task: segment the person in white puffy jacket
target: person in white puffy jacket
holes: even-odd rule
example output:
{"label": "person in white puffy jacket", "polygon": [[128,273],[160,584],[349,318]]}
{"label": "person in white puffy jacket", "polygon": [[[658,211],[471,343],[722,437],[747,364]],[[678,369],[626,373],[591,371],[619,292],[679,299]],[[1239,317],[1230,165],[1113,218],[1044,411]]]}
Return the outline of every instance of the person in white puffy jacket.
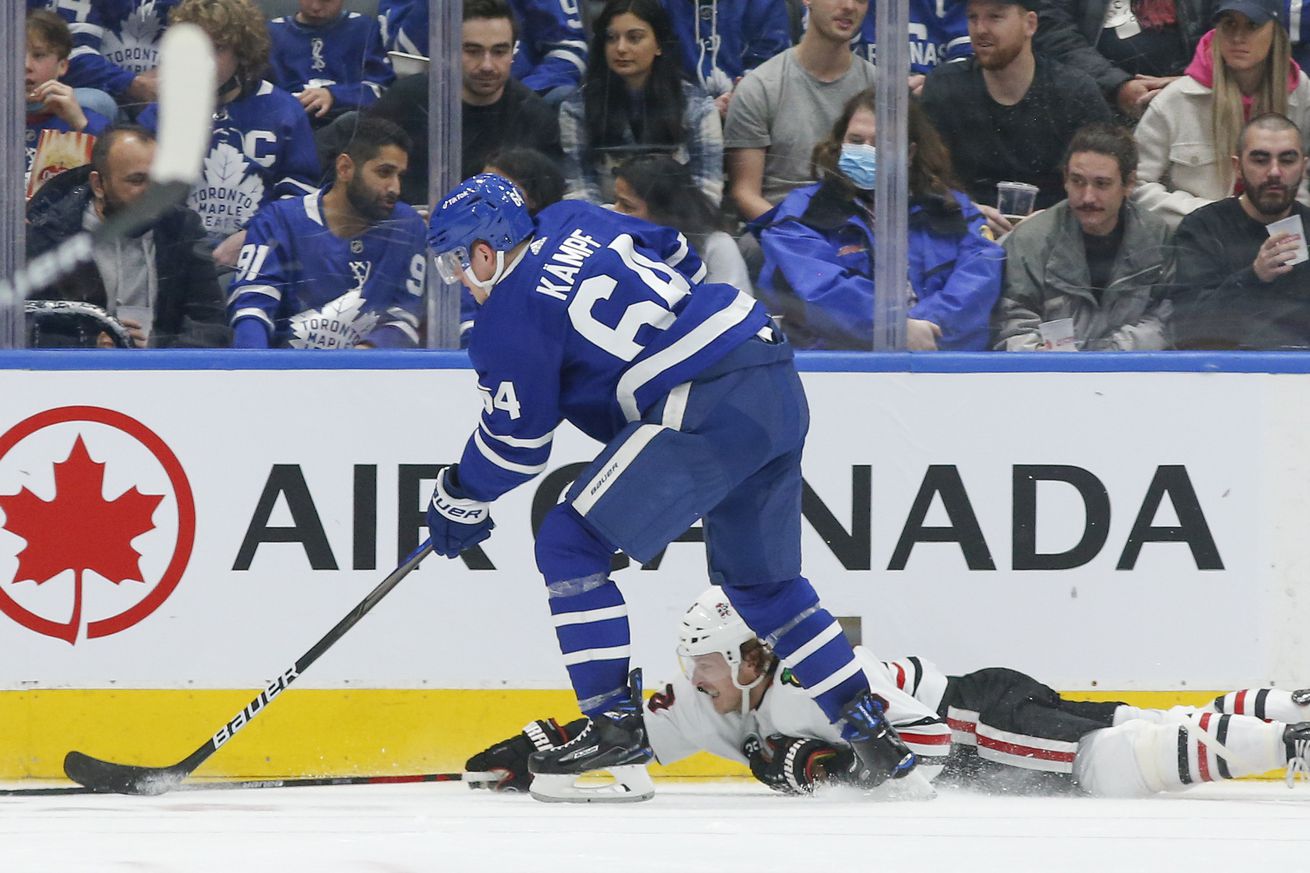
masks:
{"label": "person in white puffy jacket", "polygon": [[[1303,132],[1310,132],[1310,79],[1292,59],[1282,0],[1221,0],[1215,11],[1215,29],[1203,37],[1185,75],[1170,84],[1152,100],[1134,132],[1140,155],[1135,203],[1165,219],[1172,231],[1182,218],[1199,207],[1233,194],[1236,176],[1231,156],[1236,154],[1238,135],[1248,119],[1271,110],[1289,116]],[[1298,199],[1310,206],[1310,192],[1303,183]]]}

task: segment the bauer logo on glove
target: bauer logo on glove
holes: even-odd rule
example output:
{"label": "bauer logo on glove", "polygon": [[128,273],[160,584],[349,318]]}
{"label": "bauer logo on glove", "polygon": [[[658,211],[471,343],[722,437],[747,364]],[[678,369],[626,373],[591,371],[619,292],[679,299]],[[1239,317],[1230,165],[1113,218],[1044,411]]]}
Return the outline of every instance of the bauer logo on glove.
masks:
{"label": "bauer logo on glove", "polygon": [[457,464],[439,470],[435,488],[427,513],[427,520],[434,552],[446,557],[453,557],[488,538],[495,526],[490,517],[490,504],[469,497],[460,487]]}

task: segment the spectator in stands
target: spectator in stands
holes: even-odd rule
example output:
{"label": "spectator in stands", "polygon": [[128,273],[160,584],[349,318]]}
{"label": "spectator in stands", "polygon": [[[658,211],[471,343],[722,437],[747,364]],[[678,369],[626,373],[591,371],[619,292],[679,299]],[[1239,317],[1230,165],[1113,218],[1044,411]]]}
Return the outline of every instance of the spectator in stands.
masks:
{"label": "spectator in stands", "polygon": [[735,241],[728,233],[720,210],[695,185],[686,167],[666,155],[640,155],[626,161],[615,170],[615,209],[620,212],[681,231],[701,257],[707,271],[704,281],[729,284],[753,294],[748,268]]}
{"label": "spectator in stands", "polygon": [[236,347],[356,348],[416,346],[423,300],[426,245],[424,223],[412,207],[399,201],[400,179],[407,167],[409,139],[399,127],[383,119],[364,118],[335,162],[333,184],[316,194],[277,201],[262,208],[251,223],[227,301]]}
{"label": "spectator in stands", "polygon": [[[828,136],[814,148],[814,173],[823,181],[795,190],[781,203],[760,235],[766,260],[757,285],[758,295],[779,319],[785,333],[800,348],[871,350],[873,339],[875,237],[872,220],[877,177],[875,145],[876,113],[874,90],[869,88],[848,101]],[[1004,250],[983,235],[985,220],[966,196],[952,187],[948,152],[918,103],[910,102],[908,116],[910,213],[909,218],[909,284],[913,293],[905,330],[909,350],[982,350],[987,347],[989,315],[1001,289]]]}
{"label": "spectator in stands", "polygon": [[[214,264],[206,248],[204,230],[197,215],[180,205],[167,211],[145,234],[96,249],[95,258],[55,285],[42,289],[37,296],[46,299],[88,302],[102,308],[126,325],[137,347],[228,346],[229,336]],[[129,125],[110,128],[97,139],[89,165],[68,171],[47,183],[28,204],[27,255],[29,259],[50,250],[83,230],[92,230],[133,203],[146,188],[155,148],[154,135],[144,128]]]}
{"label": "spectator in stands", "polygon": [[[1232,157],[1243,193],[1196,208],[1181,221],[1175,236],[1178,290],[1174,293],[1174,331],[1177,347],[1195,349],[1310,349],[1310,261],[1291,263],[1305,243],[1310,212],[1295,196],[1306,171],[1306,158],[1302,131],[1288,117],[1268,112],[1249,121],[1239,134],[1239,154]],[[1290,217],[1300,217],[1296,233],[1270,231],[1270,225]]]}
{"label": "spectator in stands", "polygon": [[1064,153],[1075,131],[1089,122],[1111,120],[1111,113],[1095,83],[1087,75],[1032,52],[1032,38],[1037,26],[1038,0],[969,0],[967,7],[969,34],[975,57],[964,62],[939,66],[926,78],[922,102],[949,149],[957,175],[998,236],[1012,229],[1011,223],[992,204],[997,202],[997,182],[1021,182],[1037,186],[1036,208],[1043,209],[1063,198],[1061,171]]}
{"label": "spectator in stands", "polygon": [[[72,37],[68,26],[61,17],[47,10],[36,10],[28,13],[26,19],[26,52],[24,90],[27,104],[26,127],[26,158],[25,171],[30,174],[42,131],[84,132],[92,136],[98,135],[109,125],[109,119],[79,104],[72,87],[60,80],[67,71],[72,45]],[[58,169],[67,169],[66,165],[60,164]]]}
{"label": "spectator in stands", "polygon": [[[1170,84],[1148,107],[1135,131],[1140,153],[1138,203],[1163,217],[1171,228],[1194,209],[1234,193],[1235,170],[1228,156],[1237,154],[1238,134],[1246,119],[1269,111],[1288,115],[1302,131],[1310,129],[1310,80],[1290,58],[1288,35],[1282,19],[1282,0],[1220,0],[1216,9],[1216,29],[1202,38],[1186,76]],[[1302,190],[1302,202],[1310,203],[1310,197]]]}
{"label": "spectator in stands", "polygon": [[1158,350],[1168,347],[1166,324],[1172,306],[1166,296],[1173,269],[1167,245],[1169,231],[1163,220],[1131,202],[1138,154],[1130,131],[1117,125],[1096,122],[1076,132],[1063,165],[1067,199],[1023,222],[1005,237],[1006,265],[1003,292],[994,312],[994,341],[996,350],[1038,350],[1059,339],[1056,321],[1070,319],[1076,348],[1083,350]]}
{"label": "spectator in stands", "polygon": [[723,143],[720,117],[710,96],[682,75],[671,20],[658,0],[608,0],[595,21],[591,49],[592,62],[583,88],[566,99],[560,106],[560,127],[568,198],[608,204],[613,198],[613,169],[633,154],[657,152],[671,154],[688,167],[698,187],[717,205],[723,196]]}
{"label": "spectator in stands", "polygon": [[1135,0],[1048,0],[1039,11],[1039,25],[1034,41],[1034,49],[1094,78],[1105,97],[1125,118],[1135,120],[1160,91],[1183,73],[1213,17],[1217,0]]}
{"label": "spectator in stands", "polygon": [[72,31],[74,43],[66,82],[77,89],[79,102],[112,120],[118,113],[118,103],[138,109],[157,99],[158,44],[171,10],[180,0],[75,0],[27,0],[28,9],[46,8],[62,16]]}
{"label": "spectator in stands", "polygon": [[[490,154],[509,144],[537,149],[553,159],[561,159],[558,114],[527,86],[511,77],[511,62],[517,37],[517,22],[505,0],[466,0],[463,7],[462,40],[462,144],[461,175],[466,178],[480,172]],[[428,203],[428,75],[401,77],[369,112],[400,125],[414,143],[410,156],[410,169],[402,183],[402,199],[415,205]],[[353,126],[353,120],[343,118],[339,124]]]}
{"label": "spectator in stands", "polygon": [[[516,46],[511,71],[513,77],[540,95],[550,106],[556,106],[579,86],[587,67],[587,49],[578,2],[563,0],[509,0],[513,15],[519,24],[523,38]],[[387,49],[428,57],[428,0],[381,0],[378,7],[383,23]]]}
{"label": "spectator in stands", "polygon": [[510,147],[493,152],[480,172],[494,173],[512,181],[523,194],[530,213],[534,215],[542,209],[563,199],[565,190],[564,177],[558,166],[557,162],[538,150],[520,147]]}
{"label": "spectator in stands", "polygon": [[[910,64],[909,86],[913,95],[920,96],[927,73],[939,65],[971,57],[973,53],[968,34],[965,0],[909,0],[908,17]],[[876,64],[876,3],[871,3],[858,39],[855,44],[855,52]]]}
{"label": "spectator in stands", "polygon": [[786,0],[663,0],[664,7],[670,16],[684,73],[713,98],[721,116],[726,116],[729,101],[737,83],[747,72],[792,46]]}
{"label": "spectator in stands", "polygon": [[729,107],[724,133],[731,197],[740,215],[748,221],[760,217],[783,199],[790,191],[811,181],[811,155],[814,147],[841,113],[843,105],[851,96],[874,85],[874,65],[852,53],[851,41],[859,31],[869,6],[867,0],[808,0],[809,24],[797,45],[759,66],[742,80]]}
{"label": "spectator in stands", "polygon": [[313,122],[324,123],[331,117],[372,105],[395,77],[383,48],[377,19],[343,9],[344,0],[299,0],[299,10],[293,16],[276,18],[267,25],[271,41],[270,70],[273,83],[296,96]]}
{"label": "spectator in stands", "polygon": [[[219,265],[232,266],[244,240],[244,226],[262,205],[280,196],[299,196],[316,191],[320,173],[312,133],[304,110],[293,96],[260,77],[268,62],[269,40],[264,16],[251,0],[183,0],[172,12],[171,23],[189,22],[197,25],[214,41],[219,92],[210,150],[204,161],[202,181],[194,187],[187,204],[201,216]],[[140,115],[141,124],[153,130],[157,122],[157,104],[150,105]]]}

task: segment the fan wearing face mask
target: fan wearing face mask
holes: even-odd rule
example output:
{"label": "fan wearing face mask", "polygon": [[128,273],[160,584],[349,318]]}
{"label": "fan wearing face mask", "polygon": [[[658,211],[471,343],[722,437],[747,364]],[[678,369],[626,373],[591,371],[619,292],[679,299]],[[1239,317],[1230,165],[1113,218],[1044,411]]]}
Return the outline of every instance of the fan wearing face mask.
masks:
{"label": "fan wearing face mask", "polygon": [[[794,190],[772,213],[761,218],[759,235],[765,258],[756,291],[780,322],[790,341],[800,348],[870,350],[873,340],[875,238],[873,214],[878,185],[878,157],[874,143],[877,122],[874,90],[860,92],[848,101],[828,136],[815,147],[813,161],[817,183]],[[1000,292],[1005,252],[984,233],[985,219],[952,182],[948,154],[934,128],[916,104],[910,103],[908,119],[909,167],[908,288],[894,291],[908,294],[907,347],[913,351],[986,349],[989,314]]]}

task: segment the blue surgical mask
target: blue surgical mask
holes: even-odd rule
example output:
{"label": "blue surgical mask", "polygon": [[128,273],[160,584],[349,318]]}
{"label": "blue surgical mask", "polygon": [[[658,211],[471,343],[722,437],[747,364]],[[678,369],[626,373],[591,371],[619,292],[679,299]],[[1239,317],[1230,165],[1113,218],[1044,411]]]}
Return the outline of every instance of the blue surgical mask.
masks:
{"label": "blue surgical mask", "polygon": [[877,160],[877,151],[875,146],[867,144],[843,143],[837,168],[855,187],[867,191],[874,190],[876,182]]}

